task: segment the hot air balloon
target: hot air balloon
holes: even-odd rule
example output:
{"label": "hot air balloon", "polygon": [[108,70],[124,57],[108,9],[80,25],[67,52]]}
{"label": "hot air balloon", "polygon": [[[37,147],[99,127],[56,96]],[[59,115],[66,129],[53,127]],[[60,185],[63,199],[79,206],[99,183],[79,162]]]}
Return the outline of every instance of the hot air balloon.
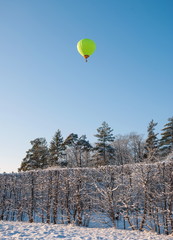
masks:
{"label": "hot air balloon", "polygon": [[86,63],[87,62],[87,58],[94,53],[95,49],[96,49],[96,45],[94,41],[90,39],[84,39],[80,40],[77,44],[77,49],[80,54],[86,59]]}

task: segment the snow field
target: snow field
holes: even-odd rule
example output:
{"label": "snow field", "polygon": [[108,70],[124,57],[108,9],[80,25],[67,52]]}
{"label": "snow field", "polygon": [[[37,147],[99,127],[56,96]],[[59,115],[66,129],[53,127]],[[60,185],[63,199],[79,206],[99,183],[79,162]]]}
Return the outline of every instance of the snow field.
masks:
{"label": "snow field", "polygon": [[50,224],[34,223],[14,222],[10,222],[0,221],[0,240],[8,239],[9,240],[20,240],[25,239],[29,240],[40,239],[45,240],[58,239],[79,240],[77,239],[90,240],[173,240],[173,236],[160,235],[150,232],[144,232],[124,230],[119,230],[112,228],[91,228],[79,227],[71,225],[62,225],[58,224],[56,225]]}

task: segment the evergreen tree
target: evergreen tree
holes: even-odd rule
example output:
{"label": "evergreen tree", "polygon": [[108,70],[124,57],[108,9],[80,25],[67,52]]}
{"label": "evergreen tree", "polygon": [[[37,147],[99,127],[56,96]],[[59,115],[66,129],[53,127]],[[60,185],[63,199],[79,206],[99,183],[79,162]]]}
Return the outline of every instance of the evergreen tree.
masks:
{"label": "evergreen tree", "polygon": [[160,140],[160,147],[161,155],[163,156],[167,156],[173,149],[173,117],[168,119],[168,123],[164,125],[164,129],[163,127],[161,135],[162,136]]}
{"label": "evergreen tree", "polygon": [[78,140],[78,135],[73,133],[72,133],[65,139],[64,144],[64,145],[71,146],[76,145],[76,144]]}
{"label": "evergreen tree", "polygon": [[92,147],[87,139],[85,135],[83,135],[80,137],[77,136],[79,135],[72,133],[65,139],[64,144],[67,148],[67,152],[68,162],[70,167],[82,167],[88,165],[86,164],[86,160],[84,156],[84,155],[89,152]]}
{"label": "evergreen tree", "polygon": [[97,132],[99,132],[95,135],[93,136],[97,137],[97,142],[94,149],[96,152],[94,156],[97,162],[96,164],[99,165],[106,165],[110,164],[111,161],[113,157],[114,153],[114,149],[111,145],[111,142],[113,142],[115,138],[112,133],[113,129],[110,128],[108,124],[104,121],[102,124],[102,126],[97,129]]}
{"label": "evergreen tree", "polygon": [[48,167],[48,162],[49,154],[46,139],[44,138],[36,138],[36,139],[30,142],[32,146],[32,148],[28,150],[26,156],[23,160],[21,164],[21,167],[17,170],[20,171],[27,171],[37,169],[44,169]]}
{"label": "evergreen tree", "polygon": [[155,126],[157,126],[157,123],[154,123],[153,119],[149,124],[148,128],[147,130],[148,134],[145,145],[145,152],[144,157],[148,159],[150,161],[155,161],[155,159],[158,154],[158,139],[157,137],[158,133],[155,133]]}
{"label": "evergreen tree", "polygon": [[51,142],[50,143],[49,151],[50,155],[49,160],[49,166],[66,166],[67,164],[66,160],[65,159],[65,145],[63,143],[63,138],[61,134],[61,132],[59,129],[55,134]]}
{"label": "evergreen tree", "polygon": [[78,146],[79,155],[78,166],[81,167],[83,166],[88,167],[89,163],[89,154],[88,154],[92,148],[91,144],[89,142],[86,137],[86,135],[82,135],[78,140],[77,144]]}

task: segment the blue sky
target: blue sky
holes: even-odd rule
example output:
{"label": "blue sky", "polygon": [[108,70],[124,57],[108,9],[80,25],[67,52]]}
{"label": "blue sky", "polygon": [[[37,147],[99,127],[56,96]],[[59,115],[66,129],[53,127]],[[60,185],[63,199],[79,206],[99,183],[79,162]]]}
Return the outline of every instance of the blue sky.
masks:
{"label": "blue sky", "polygon": [[[48,143],[59,128],[65,138],[72,132],[80,135],[86,134],[88,139],[92,142],[96,141],[94,134],[104,120],[114,129],[114,134],[126,134],[133,132],[146,135],[148,123],[153,119],[158,123],[157,131],[160,132],[169,117],[173,117],[173,43],[173,0],[87,0],[32,0],[28,1],[16,0],[0,0],[0,129],[0,172],[16,171],[30,146],[30,141],[38,137],[45,137]],[[97,50],[89,59],[87,64],[76,50],[77,41],[84,38],[90,38],[96,42]]]}

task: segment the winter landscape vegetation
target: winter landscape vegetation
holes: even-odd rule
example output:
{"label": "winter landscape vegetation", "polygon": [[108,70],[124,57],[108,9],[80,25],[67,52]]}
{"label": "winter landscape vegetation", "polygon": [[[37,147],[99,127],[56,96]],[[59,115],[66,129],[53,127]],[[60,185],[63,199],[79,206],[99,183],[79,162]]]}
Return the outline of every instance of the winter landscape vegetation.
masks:
{"label": "winter landscape vegetation", "polygon": [[173,0],[41,0],[17,1],[6,0],[0,2],[0,168],[0,240],[68,239],[105,240],[173,240],[173,93],[173,67]]}
{"label": "winter landscape vegetation", "polygon": [[144,141],[138,134],[132,134],[125,136],[114,136],[111,127],[105,122],[98,128],[96,136],[98,140],[93,146],[87,141],[86,136],[77,137],[79,135],[71,133],[64,141],[59,129],[56,133],[48,147],[44,138],[37,138],[31,142],[32,147],[26,152],[26,156],[23,160],[19,169],[19,173],[5,173],[0,175],[0,200],[0,219],[4,221],[20,221],[20,222],[74,225],[86,227],[101,227],[99,228],[113,227],[116,229],[126,229],[155,232],[159,234],[171,235],[173,231],[172,203],[173,181],[173,118],[169,118],[162,131],[160,140],[154,130],[156,125],[153,120],[149,123],[147,139]]}

